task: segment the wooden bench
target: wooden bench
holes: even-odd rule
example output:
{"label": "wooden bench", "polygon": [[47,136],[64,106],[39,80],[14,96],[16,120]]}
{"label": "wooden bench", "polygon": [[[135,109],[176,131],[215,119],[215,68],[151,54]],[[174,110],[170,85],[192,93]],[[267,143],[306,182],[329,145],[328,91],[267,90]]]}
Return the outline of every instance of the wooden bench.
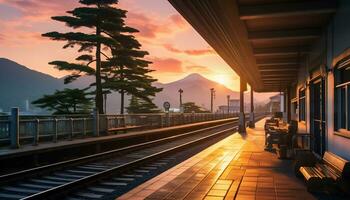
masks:
{"label": "wooden bench", "polygon": [[287,129],[282,131],[277,129],[278,130],[273,129],[274,126],[269,127],[265,132],[265,140],[266,150],[272,150],[272,148],[273,144],[277,144],[278,148],[279,156],[281,158],[285,158],[289,155],[287,155],[287,151],[292,149],[293,147],[293,136],[297,134],[298,128],[298,124],[295,120],[291,120],[289,124]]}
{"label": "wooden bench", "polygon": [[317,162],[314,166],[309,167],[303,166],[298,169],[306,181],[308,191],[313,192],[325,191],[326,190],[333,192],[338,190],[338,188],[343,190],[345,192],[349,191],[350,167],[350,162],[330,152],[325,152],[323,158],[321,162]]}

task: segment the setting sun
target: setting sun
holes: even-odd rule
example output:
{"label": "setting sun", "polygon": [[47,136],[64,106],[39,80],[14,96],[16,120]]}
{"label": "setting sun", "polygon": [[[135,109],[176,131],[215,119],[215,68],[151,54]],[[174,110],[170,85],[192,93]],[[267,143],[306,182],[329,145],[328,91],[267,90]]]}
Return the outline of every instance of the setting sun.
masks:
{"label": "setting sun", "polygon": [[239,81],[236,77],[229,74],[213,74],[213,75],[209,77],[211,79],[225,86],[226,87],[235,91],[238,91],[239,89]]}

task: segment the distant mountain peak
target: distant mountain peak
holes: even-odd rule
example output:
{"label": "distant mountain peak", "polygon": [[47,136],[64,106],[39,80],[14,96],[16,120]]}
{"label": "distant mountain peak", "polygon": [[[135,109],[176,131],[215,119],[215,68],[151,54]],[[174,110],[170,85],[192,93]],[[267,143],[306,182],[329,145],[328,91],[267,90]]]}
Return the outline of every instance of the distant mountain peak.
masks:
{"label": "distant mountain peak", "polygon": [[197,73],[193,73],[191,74],[190,74],[183,79],[186,80],[194,80],[207,79],[201,75]]}

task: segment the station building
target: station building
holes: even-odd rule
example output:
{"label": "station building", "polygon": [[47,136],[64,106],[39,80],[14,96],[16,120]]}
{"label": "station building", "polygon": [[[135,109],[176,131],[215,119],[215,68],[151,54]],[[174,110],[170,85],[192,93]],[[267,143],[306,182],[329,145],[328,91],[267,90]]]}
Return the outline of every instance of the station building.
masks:
{"label": "station building", "polygon": [[350,41],[350,1],[346,0],[195,0],[168,0],[178,11],[216,51],[231,67],[241,78],[241,89],[247,83],[257,92],[280,92],[284,97],[282,102],[285,120],[298,120],[300,131],[304,132],[309,134],[309,144],[312,151],[319,156],[328,151],[350,160]]}

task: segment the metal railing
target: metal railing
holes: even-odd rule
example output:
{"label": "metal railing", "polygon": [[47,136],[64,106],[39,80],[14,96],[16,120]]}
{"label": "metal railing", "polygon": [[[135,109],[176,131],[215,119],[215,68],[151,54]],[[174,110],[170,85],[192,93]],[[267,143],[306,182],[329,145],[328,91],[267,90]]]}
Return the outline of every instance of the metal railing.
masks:
{"label": "metal railing", "polygon": [[208,121],[231,118],[240,115],[236,113],[225,114],[221,113],[168,113],[146,114],[105,115],[94,113],[90,115],[51,115],[45,116],[41,115],[31,116],[20,116],[17,108],[13,108],[10,116],[0,116],[0,147],[6,147],[19,148],[20,144],[29,144],[38,145],[39,142],[50,141],[56,142],[60,140],[71,140],[75,138],[80,138],[105,135],[112,131],[116,132],[130,130],[143,130],[167,127],[187,124]]}

